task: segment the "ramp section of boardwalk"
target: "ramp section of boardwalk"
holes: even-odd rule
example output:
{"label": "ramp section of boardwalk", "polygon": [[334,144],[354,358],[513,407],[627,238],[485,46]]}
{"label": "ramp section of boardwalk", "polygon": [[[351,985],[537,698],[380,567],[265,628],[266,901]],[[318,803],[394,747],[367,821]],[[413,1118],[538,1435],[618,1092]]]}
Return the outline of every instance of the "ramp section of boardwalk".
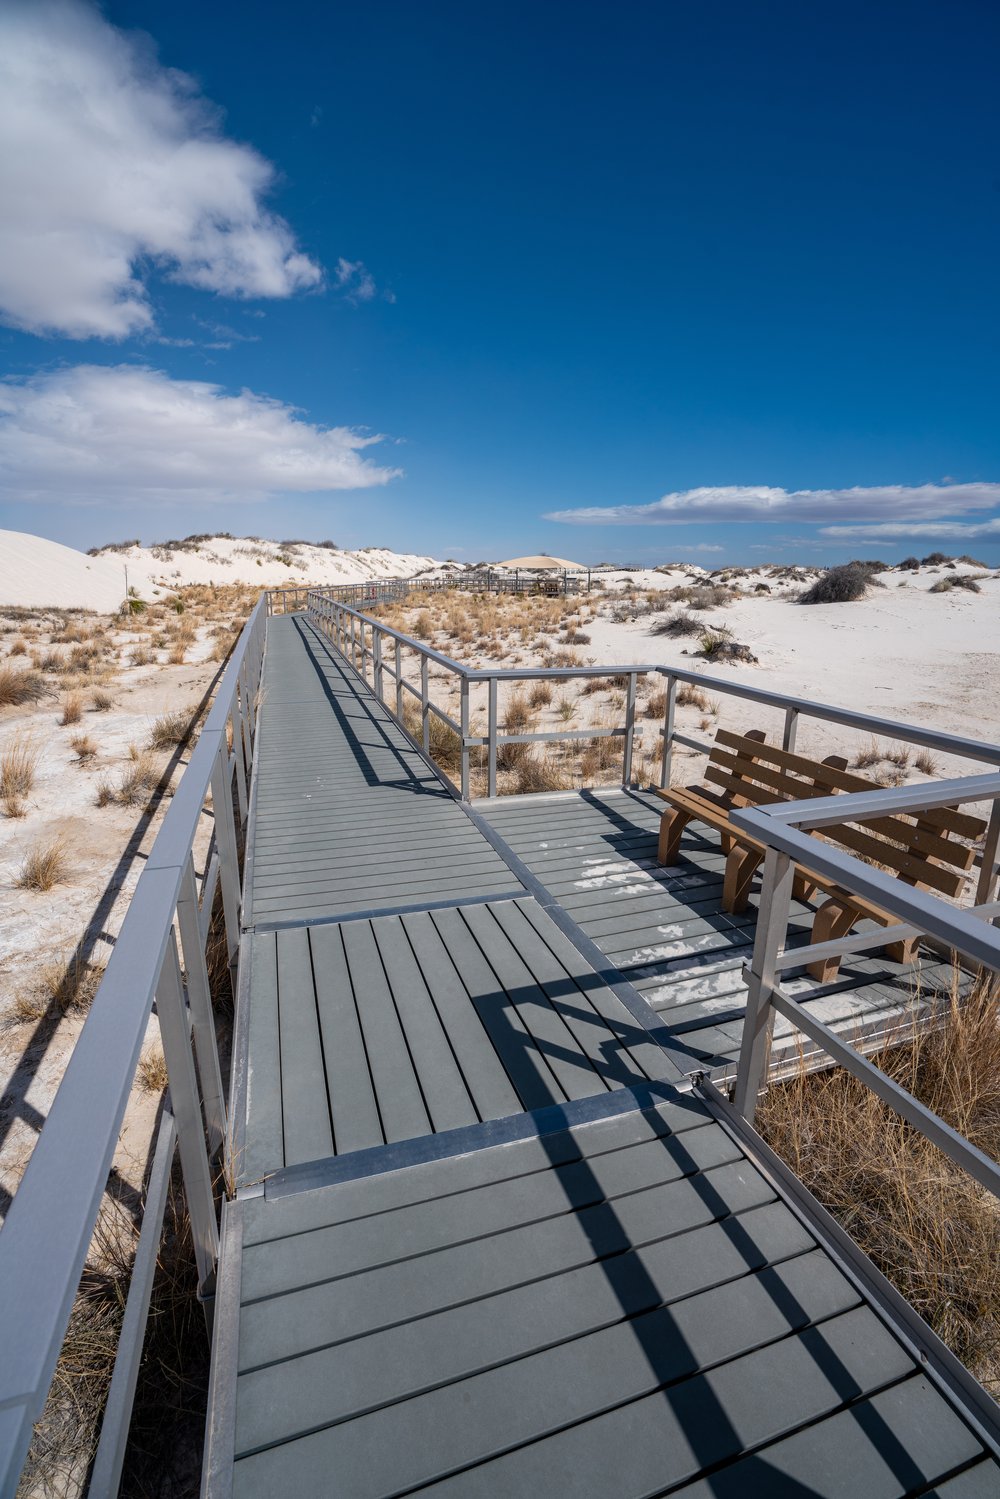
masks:
{"label": "ramp section of boardwalk", "polygon": [[[621,1094],[580,1126],[558,1127],[558,1110],[536,1117],[534,1135],[478,1149],[463,1131],[459,1155],[405,1166],[389,1153],[380,1172],[323,1184],[316,1174],[304,1190],[236,1202],[227,1221],[239,1338],[212,1457],[240,1499],[287,1493],[366,1499],[415,1492],[481,1496],[551,1494],[597,1499],[658,1494],[913,1494],[962,1471],[976,1493],[994,1493],[998,1474],[977,1436],[732,1138],[691,1095],[644,1107]],[[337,1163],[346,1173],[365,1153]]]}

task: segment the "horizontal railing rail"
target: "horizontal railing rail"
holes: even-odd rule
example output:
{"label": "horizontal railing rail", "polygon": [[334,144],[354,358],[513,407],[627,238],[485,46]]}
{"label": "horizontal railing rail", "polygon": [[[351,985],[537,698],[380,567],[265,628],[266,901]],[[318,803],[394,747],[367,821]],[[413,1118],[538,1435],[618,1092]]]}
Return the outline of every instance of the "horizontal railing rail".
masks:
{"label": "horizontal railing rail", "polygon": [[[810,834],[812,830],[891,817],[916,817],[930,809],[993,801],[1000,797],[1000,775],[991,774],[737,810],[731,813],[733,825],[767,849],[752,958],[746,970],[748,997],[733,1102],[750,1124],[767,1075],[775,1017],[778,1013],[992,1193],[1000,1198],[1000,1167],[817,1017],[780,984],[781,973],[821,957],[882,948],[912,934],[926,937],[974,969],[1000,974],[1000,932],[995,925],[1000,906],[996,899],[996,843],[985,851],[976,907],[962,909],[927,891],[914,887]],[[797,869],[818,873],[845,892],[865,898],[897,922],[821,944],[786,947],[793,887]]]}
{"label": "horizontal railing rail", "polygon": [[[238,833],[246,819],[269,600],[262,595],[234,647],[209,712],[143,868],[95,997],[0,1233],[0,1494],[13,1493],[49,1389],[105,1193],[154,999],[169,1082],[169,1103],[161,1116],[115,1368],[94,1468],[104,1493],[117,1492],[175,1144],[179,1155],[197,1265],[198,1291],[210,1320],[219,1242],[212,1159],[223,1146],[227,1123],[206,956],[215,892],[221,887],[227,953],[231,967],[237,960],[241,920],[242,880]],[[212,827],[200,881],[193,856],[210,797]]]}
{"label": "horizontal railing rail", "polygon": [[[339,599],[326,588],[309,590],[307,606],[336,646],[385,703],[384,684],[387,677],[395,684],[395,716],[401,721],[404,692],[419,698],[424,749],[428,750],[428,723],[430,714],[443,719],[461,738],[460,791],[465,799],[470,793],[470,749],[487,748],[487,797],[497,795],[497,753],[505,744],[566,742],[611,737],[623,740],[622,781],[631,782],[637,723],[638,681],[651,675],[664,683],[664,709],[658,732],[661,741],[659,783],[662,788],[670,785],[674,747],[680,745],[707,755],[713,746],[681,731],[676,725],[679,686],[688,684],[721,696],[752,702],[784,714],[780,740],[785,751],[794,752],[800,719],[815,719],[904,744],[930,749],[958,759],[1000,766],[1000,745],[762,688],[706,672],[657,663],[498,668],[468,666]],[[619,679],[625,690],[623,718],[618,725],[506,735],[500,732],[498,692],[500,685],[531,681],[556,682],[598,678]],[[456,720],[429,701],[429,670],[432,665],[455,677],[460,689],[460,720]],[[470,689],[479,683],[487,686],[486,734],[471,732]],[[420,689],[404,678],[401,652],[413,652],[420,661]],[[991,833],[1000,833],[1000,815],[995,802]]]}
{"label": "horizontal railing rail", "polygon": [[565,594],[591,590],[591,571],[560,570],[541,572],[488,568],[462,572],[442,577],[374,578],[360,582],[317,586],[304,584],[270,590],[268,595],[272,613],[293,612],[306,606],[306,594],[317,590],[330,599],[349,604],[389,602],[405,598],[412,592],[436,593],[457,590],[476,593]]}

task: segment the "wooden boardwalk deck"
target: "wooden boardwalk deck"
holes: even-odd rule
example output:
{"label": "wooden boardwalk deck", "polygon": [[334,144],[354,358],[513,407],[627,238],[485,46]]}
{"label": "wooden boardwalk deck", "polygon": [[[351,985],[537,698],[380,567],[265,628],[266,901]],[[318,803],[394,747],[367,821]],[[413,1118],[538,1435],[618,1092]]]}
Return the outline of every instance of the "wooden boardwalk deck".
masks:
{"label": "wooden boardwalk deck", "polygon": [[[209,1496],[452,1494],[456,1496],[829,1495],[1000,1494],[999,1447],[965,1394],[927,1360],[865,1269],[837,1248],[822,1220],[736,1125],[711,1089],[693,1088],[676,1063],[689,1055],[668,1022],[657,965],[739,952],[747,925],[712,918],[712,849],[691,844],[690,868],[642,893],[607,902],[608,885],[582,886],[593,857],[627,863],[648,884],[649,799],[615,795],[545,803],[532,834],[521,808],[487,808],[489,822],[458,804],[381,706],[301,615],[271,620],[252,803],[231,1111],[238,1191],[224,1209],[204,1490]],[[664,900],[694,948],[651,955],[665,934]],[[713,1056],[703,1023],[696,1044]]]}
{"label": "wooden boardwalk deck", "polygon": [[[738,1056],[746,994],[741,968],[751,955],[757,912],[756,895],[745,913],[730,916],[720,911],[724,861],[716,832],[706,826],[691,825],[685,830],[680,863],[668,869],[656,863],[657,832],[663,803],[653,794],[636,790],[604,790],[480,801],[474,805],[522,862],[657,1013],[670,1034],[673,1055],[684,1071],[703,1068],[719,1079],[733,1074]],[[926,951],[915,966],[904,967],[881,954],[845,958],[836,981],[822,986],[805,975],[787,980],[785,987],[825,1022],[855,1041],[879,1039],[910,1014],[916,988],[927,1002],[959,980],[950,965]],[[796,1066],[801,1052],[788,1023],[779,1018],[775,1028],[774,1065],[780,1066],[784,1055]],[[790,924],[791,942],[808,940],[813,910],[796,901]]]}

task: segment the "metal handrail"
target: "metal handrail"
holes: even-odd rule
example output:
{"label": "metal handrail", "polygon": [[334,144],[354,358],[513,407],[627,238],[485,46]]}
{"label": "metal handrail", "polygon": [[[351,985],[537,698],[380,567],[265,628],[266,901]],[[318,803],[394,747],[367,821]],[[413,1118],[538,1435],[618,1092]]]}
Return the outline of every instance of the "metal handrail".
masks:
{"label": "metal handrail", "polygon": [[[215,699],[140,876],[107,967],[0,1234],[0,1320],[5,1350],[0,1365],[0,1494],[14,1493],[35,1423],[42,1413],[99,1213],[155,997],[169,1079],[169,1159],[175,1126],[198,1269],[199,1293],[210,1310],[219,1240],[210,1158],[222,1145],[226,1122],[205,955],[213,894],[221,883],[229,959],[236,960],[240,934],[241,879],[236,820],[246,818],[249,767],[252,762],[268,603],[262,594],[242,632],[223,675]],[[160,1161],[154,1207],[144,1216],[136,1262],[150,1263],[149,1243],[160,1240],[164,1194]],[[199,888],[192,852],[210,793],[214,826],[204,878]],[[118,1428],[102,1432],[102,1472],[119,1472],[124,1443]],[[116,1420],[128,1422],[133,1378],[118,1381],[126,1395],[115,1401]],[[148,1293],[145,1272],[133,1279],[126,1316]],[[166,1149],[162,1127],[156,1157]]]}
{"label": "metal handrail", "polygon": [[[487,796],[496,796],[496,751],[505,743],[529,742],[522,736],[503,736],[497,731],[497,687],[500,682],[551,681],[617,676],[627,678],[625,724],[613,729],[553,730],[532,736],[532,741],[553,743],[583,738],[623,737],[623,782],[630,781],[636,722],[637,679],[651,674],[666,681],[659,785],[669,786],[674,746],[682,745],[707,754],[712,747],[679,731],[675,725],[678,685],[683,682],[783,712],[782,748],[794,751],[799,718],[813,718],[964,759],[1000,766],[1000,745],[752,686],[707,673],[659,663],[637,663],[562,667],[472,668],[332,596],[334,589],[308,589],[306,606],[367,682],[367,665],[372,664],[371,686],[384,703],[383,679],[386,674],[396,682],[396,717],[400,720],[403,691],[421,696],[424,748],[429,748],[426,728],[428,712],[445,718],[462,740],[461,795],[470,796],[469,749],[486,745],[488,752]],[[427,674],[430,663],[457,677],[462,693],[463,724],[457,724],[427,700]],[[470,686],[486,683],[489,696],[487,735],[471,735],[468,723]],[[400,651],[414,651],[421,660],[421,689],[401,680]],[[388,663],[382,641],[392,642],[394,665]],[[367,645],[365,636],[368,629],[379,648]]]}
{"label": "metal handrail", "polygon": [[[752,959],[746,971],[748,995],[733,1104],[751,1124],[766,1075],[775,1014],[781,1014],[982,1185],[1000,1198],[1000,1167],[815,1016],[779,984],[781,972],[817,957],[882,947],[914,932],[935,940],[947,950],[993,972],[1000,973],[1000,931],[992,924],[1000,910],[993,898],[996,874],[995,818],[988,831],[977,907],[963,909],[902,881],[809,834],[811,829],[901,815],[917,815],[922,811],[1000,798],[1000,775],[994,774],[785,803],[732,811],[732,824],[767,849]],[[867,898],[899,923],[817,945],[784,950],[796,868],[817,873],[848,892]]]}

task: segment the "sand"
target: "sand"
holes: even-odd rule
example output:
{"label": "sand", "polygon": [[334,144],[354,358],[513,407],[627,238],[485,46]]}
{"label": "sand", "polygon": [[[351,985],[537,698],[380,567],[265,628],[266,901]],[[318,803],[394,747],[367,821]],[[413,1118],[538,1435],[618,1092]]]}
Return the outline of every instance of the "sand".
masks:
{"label": "sand", "polygon": [[125,578],[121,562],[107,556],[90,557],[67,546],[25,533],[0,530],[0,605],[28,608],[81,608],[110,614],[119,607],[125,596]]}

